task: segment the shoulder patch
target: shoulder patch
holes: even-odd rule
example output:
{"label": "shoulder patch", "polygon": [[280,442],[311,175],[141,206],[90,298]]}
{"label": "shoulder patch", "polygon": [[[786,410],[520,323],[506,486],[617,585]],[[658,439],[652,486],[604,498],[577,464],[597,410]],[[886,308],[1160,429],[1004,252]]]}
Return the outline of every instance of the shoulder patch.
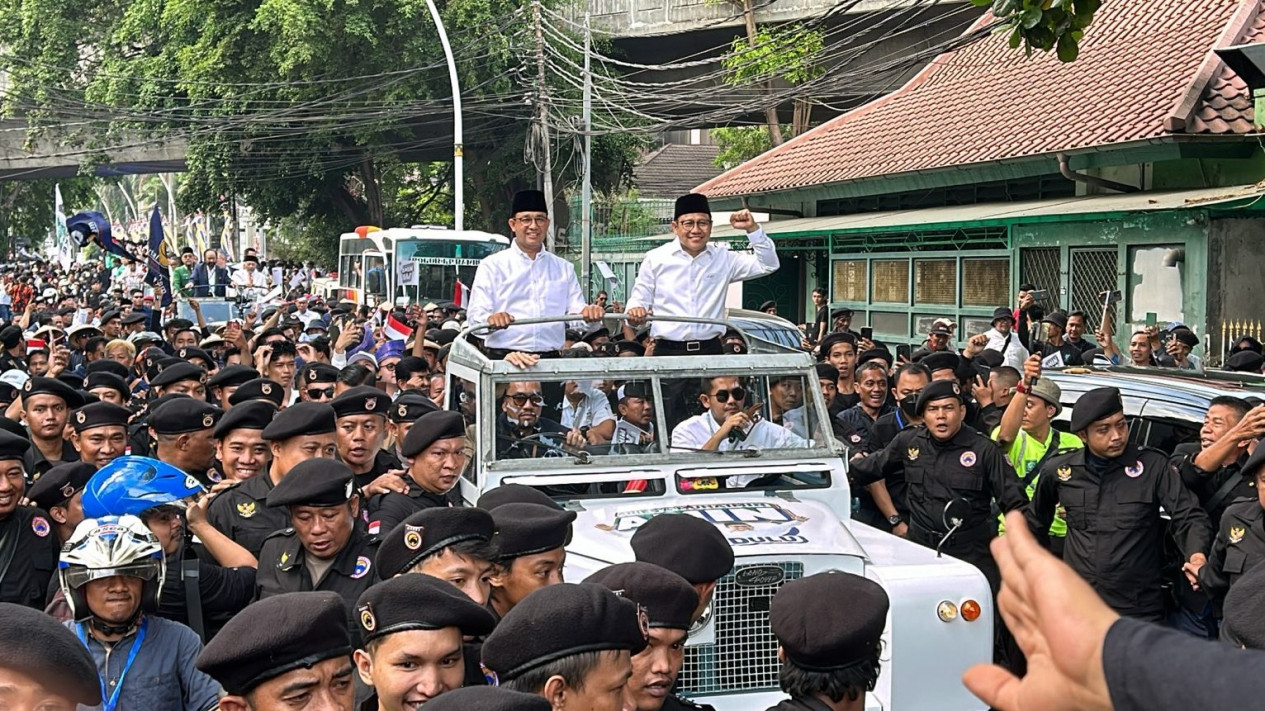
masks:
{"label": "shoulder patch", "polygon": [[353,579],[359,579],[365,577],[369,572],[372,566],[370,558],[366,556],[358,556],[354,569],[350,577]]}
{"label": "shoulder patch", "polygon": [[49,522],[42,516],[36,516],[32,518],[31,527],[36,536],[41,538],[45,538],[50,534],[51,530]]}

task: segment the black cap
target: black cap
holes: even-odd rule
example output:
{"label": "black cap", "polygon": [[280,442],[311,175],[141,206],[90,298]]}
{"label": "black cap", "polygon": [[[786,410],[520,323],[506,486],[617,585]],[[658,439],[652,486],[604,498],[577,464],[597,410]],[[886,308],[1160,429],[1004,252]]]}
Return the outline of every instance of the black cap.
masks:
{"label": "black cap", "polygon": [[94,402],[77,409],[70,416],[70,424],[76,433],[81,433],[90,429],[109,426],[116,426],[125,427],[132,415],[131,411],[126,408],[107,402]]}
{"label": "black cap", "polygon": [[164,403],[153,411],[148,419],[148,426],[158,434],[165,435],[175,435],[210,429],[216,425],[223,413],[221,409],[201,400],[186,397],[174,399]]}
{"label": "black cap", "polygon": [[709,201],[706,195],[699,193],[688,193],[677,198],[674,207],[674,221],[687,214],[704,214],[711,215],[711,211]]}
{"label": "black cap", "polygon": [[14,434],[6,430],[7,431],[0,431],[0,461],[7,460],[22,460],[31,446],[30,440],[25,437]]}
{"label": "black cap", "polygon": [[636,398],[646,400],[651,400],[653,396],[653,390],[647,382],[643,381],[628,381],[619,387],[616,392],[618,402],[622,403],[629,398]]}
{"label": "black cap", "polygon": [[875,347],[861,352],[857,358],[857,366],[872,360],[880,360],[890,365],[895,362],[892,353],[886,347],[880,346]]}
{"label": "black cap", "polygon": [[6,405],[12,403],[17,397],[19,393],[18,388],[13,385],[6,382],[0,382],[0,402]]}
{"label": "black cap", "polygon": [[412,513],[381,539],[376,555],[379,576],[384,579],[405,573],[420,561],[450,546],[469,541],[490,542],[495,532],[495,524],[491,515],[487,512],[477,508],[453,507],[433,507]]}
{"label": "black cap", "polygon": [[55,377],[60,381],[71,387],[73,390],[80,391],[84,388],[84,378],[72,372],[62,372]]}
{"label": "black cap", "polygon": [[973,364],[989,369],[1004,365],[1004,356],[1000,351],[992,349],[986,348],[973,358]]}
{"label": "black cap", "polygon": [[392,422],[401,423],[412,423],[425,414],[440,410],[439,406],[431,399],[419,393],[407,391],[398,396],[388,411],[389,418]]}
{"label": "black cap", "polygon": [[496,618],[486,609],[449,582],[424,574],[410,574],[396,577],[374,584],[361,594],[357,602],[356,611],[362,644],[395,633],[414,630],[435,630],[453,627],[458,628],[463,635],[487,635],[496,625]]}
{"label": "black cap", "polygon": [[0,343],[6,348],[15,348],[22,340],[23,336],[23,332],[21,328],[15,325],[9,325],[0,330]]}
{"label": "black cap", "polygon": [[635,341],[622,340],[615,343],[614,347],[616,354],[631,351],[638,357],[644,356],[646,349],[644,345]]}
{"label": "black cap", "polygon": [[833,383],[838,381],[839,376],[839,372],[837,368],[828,362],[820,362],[815,365],[816,374],[819,380],[827,380]]}
{"label": "black cap", "polygon": [[1243,372],[1260,373],[1265,363],[1265,358],[1258,352],[1251,350],[1241,350],[1228,358],[1226,361],[1226,369],[1230,371],[1239,372]]}
{"label": "black cap", "polygon": [[185,360],[196,358],[208,363],[214,363],[214,360],[208,352],[200,348],[194,347],[185,347],[177,350],[176,355],[179,358]]}
{"label": "black cap", "polygon": [[103,327],[111,321],[117,319],[121,320],[122,313],[121,309],[113,308],[104,312],[100,318],[100,325]]}
{"label": "black cap", "polygon": [[306,387],[313,384],[336,383],[340,370],[331,365],[317,362],[305,364],[299,372],[299,381],[302,387]]}
{"label": "black cap", "polygon": [[1187,328],[1182,327],[1173,329],[1171,333],[1174,339],[1191,348],[1193,348],[1199,345],[1199,339],[1197,335]]}
{"label": "black cap", "polygon": [[103,371],[91,373],[86,377],[85,381],[84,390],[89,391],[100,388],[109,388],[119,392],[125,402],[130,398],[131,394],[130,390],[125,379],[113,373]]}
{"label": "black cap", "polygon": [[222,368],[207,380],[207,386],[212,387],[239,386],[259,377],[258,372],[249,366],[234,364]]}
{"label": "black cap", "polygon": [[28,379],[22,388],[23,398],[38,395],[52,395],[60,398],[72,409],[82,406],[84,401],[82,395],[65,383],[55,378],[40,377],[36,376]]}
{"label": "black cap", "polygon": [[528,595],[505,616],[485,642],[482,651],[484,665],[494,672],[499,680],[511,680],[545,664],[580,653],[607,650],[626,650],[635,655],[645,648],[647,631],[636,604],[599,585],[562,583],[539,589]]}
{"label": "black cap", "polygon": [[338,418],[355,415],[377,415],[385,418],[392,399],[383,391],[375,387],[367,386],[358,386],[350,388],[333,399],[329,404],[334,410]]}
{"label": "black cap", "polygon": [[328,458],[316,458],[302,461],[291,469],[282,480],[266,495],[268,507],[301,506],[327,507],[341,505],[349,501],[355,494],[354,474],[348,466],[336,460]]}
{"label": "black cap", "polygon": [[58,465],[51,468],[35,481],[25,495],[40,508],[46,511],[73,497],[75,493],[85,488],[88,482],[98,469],[90,463],[80,461]]}
{"label": "black cap", "polygon": [[850,333],[838,332],[833,332],[826,335],[819,344],[819,359],[824,360],[828,357],[833,346],[839,343],[846,343],[851,345],[855,351],[857,343],[857,338]]}
{"label": "black cap", "polygon": [[553,705],[540,695],[508,690],[503,687],[481,685],[461,688],[444,693],[427,702],[430,707],[427,711],[551,711]]}
{"label": "black cap", "polygon": [[277,416],[278,412],[271,402],[257,400],[243,403],[232,408],[222,416],[215,428],[213,435],[215,439],[222,439],[234,430],[245,429],[264,430],[272,421]]}
{"label": "black cap", "polygon": [[282,385],[268,378],[255,378],[240,385],[229,398],[229,404],[236,405],[252,400],[265,400],[271,402],[278,408],[282,408],[284,396],[284,389]]}
{"label": "black cap", "polygon": [[251,604],[231,618],[197,657],[196,667],[216,680],[229,694],[244,695],[266,681],[299,668],[308,668],[325,659],[350,656],[352,650],[347,623],[347,612],[342,597],[332,591],[286,593],[272,596]]}
{"label": "black cap", "polygon": [[541,212],[548,213],[549,211],[546,199],[544,193],[538,190],[524,190],[518,192],[514,195],[512,203],[511,216],[515,216],[522,212]]}
{"label": "black cap", "polygon": [[[769,620],[770,626],[790,661],[804,670],[818,672],[834,671],[877,658],[881,638],[890,604],[887,594],[881,586],[866,578],[848,573],[833,571],[814,575],[785,583],[774,596],[770,605]],[[840,608],[840,602],[845,600],[847,608]]]}
{"label": "black cap", "polygon": [[940,380],[929,383],[918,395],[915,412],[918,415],[922,415],[928,404],[935,401],[945,399],[952,399],[962,404],[962,391],[958,381],[952,381]]}
{"label": "black cap", "polygon": [[510,503],[534,503],[559,510],[563,508],[546,494],[541,491],[530,486],[519,484],[503,484],[481,494],[478,499],[477,506],[486,511],[491,511],[499,506]]}
{"label": "black cap", "polygon": [[1255,478],[1260,467],[1265,464],[1265,446],[1257,446],[1256,448],[1241,468],[1241,474],[1246,477]]}
{"label": "black cap", "polygon": [[282,441],[298,435],[308,434],[315,435],[336,432],[336,417],[333,409],[327,403],[311,402],[298,402],[278,414],[275,418],[263,431],[263,439],[269,441]]}
{"label": "black cap", "polygon": [[671,513],[656,515],[637,529],[631,538],[631,544],[636,560],[652,563],[677,573],[692,584],[714,582],[728,574],[734,565],[734,555],[731,544],[713,524],[687,514]]}
{"label": "black cap", "polygon": [[406,457],[415,457],[437,441],[443,439],[460,438],[464,440],[466,432],[464,419],[459,413],[451,411],[433,411],[423,415],[415,421],[400,446],[400,453]]}
{"label": "black cap", "polygon": [[1259,354],[1265,354],[1262,344],[1257,338],[1248,335],[1244,335],[1236,339],[1232,350],[1248,350],[1253,351]]}
{"label": "black cap", "polygon": [[1223,603],[1223,614],[1224,632],[1232,643],[1251,649],[1265,649],[1265,566],[1253,565],[1231,585]]}
{"label": "black cap", "polygon": [[1054,325],[1065,331],[1067,326],[1068,318],[1066,313],[1062,311],[1051,311],[1041,322]]}
{"label": "black cap", "polygon": [[946,351],[936,351],[928,354],[918,360],[918,362],[926,367],[929,371],[933,373],[940,370],[953,370],[955,373],[960,368],[962,359],[957,353]]}
{"label": "black cap", "polygon": [[851,317],[854,313],[854,309],[846,307],[840,307],[842,308],[837,308],[831,311],[831,320],[845,317]]}
{"label": "black cap", "polygon": [[577,513],[532,503],[507,503],[490,510],[497,530],[493,539],[498,560],[504,562],[519,557],[541,553],[563,547],[571,541],[571,525]]}
{"label": "black cap", "polygon": [[1014,314],[1012,310],[1006,307],[998,307],[993,311],[992,322],[994,324],[999,320],[1005,319],[1014,322]]}
{"label": "black cap", "polygon": [[1114,387],[1104,387],[1091,390],[1081,395],[1074,404],[1070,419],[1070,431],[1075,433],[1086,429],[1095,422],[1123,412],[1123,404],[1119,390]]}
{"label": "black cap", "polygon": [[130,325],[145,322],[148,318],[146,314],[140,311],[134,311],[122,317],[121,322],[124,325]]}
{"label": "black cap", "polygon": [[776,301],[772,300],[767,300],[759,306],[759,311],[766,311],[771,308],[776,308]]}
{"label": "black cap", "polygon": [[633,601],[645,609],[647,615],[649,627],[688,630],[692,626],[694,612],[699,602],[699,595],[692,584],[679,575],[659,566],[644,562],[631,562],[612,565],[602,569],[586,578],[584,582],[600,584]]}
{"label": "black cap", "polygon": [[164,367],[158,375],[150,379],[150,385],[156,387],[164,387],[182,381],[192,381],[205,383],[207,378],[206,371],[200,367],[191,363],[180,361]]}
{"label": "black cap", "polygon": [[598,338],[604,337],[609,338],[611,334],[608,328],[600,327],[585,334],[582,338],[584,342],[592,344],[592,342]]}
{"label": "black cap", "polygon": [[101,704],[101,683],[93,657],[73,632],[42,611],[11,603],[0,603],[0,639],[6,640],[0,647],[0,669],[11,670],[32,678],[44,688],[50,690],[74,703],[86,706],[92,706]]}

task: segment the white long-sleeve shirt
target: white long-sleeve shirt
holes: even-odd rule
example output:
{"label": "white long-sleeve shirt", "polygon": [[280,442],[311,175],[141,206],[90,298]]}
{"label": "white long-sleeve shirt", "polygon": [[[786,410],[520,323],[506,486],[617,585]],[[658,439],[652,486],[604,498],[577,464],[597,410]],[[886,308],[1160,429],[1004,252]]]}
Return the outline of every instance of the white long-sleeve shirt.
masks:
{"label": "white long-sleeve shirt", "polygon": [[[506,312],[518,319],[522,319],[579,314],[586,305],[574,267],[571,263],[542,249],[534,259],[521,250],[515,240],[508,248],[485,258],[479,264],[471,289],[467,317],[469,323],[483,323],[494,313]],[[488,348],[538,353],[561,349],[564,343],[566,322],[548,324],[511,327],[487,333],[485,343]]]}
{"label": "white long-sleeve shirt", "polygon": [[[626,309],[644,308],[659,316],[696,317],[723,321],[728,285],[733,282],[747,280],[770,274],[781,266],[774,245],[763,227],[747,235],[753,254],[732,252],[728,245],[709,242],[702,253],[693,258],[681,247],[679,238],[647,252],[626,305]],[[723,335],[725,328],[719,325],[666,322],[653,322],[650,333],[655,337],[675,341],[706,340]]]}
{"label": "white long-sleeve shirt", "polygon": [[1019,335],[1012,330],[1008,344],[1007,338],[994,328],[984,333],[989,338],[987,349],[995,350],[1003,354],[1003,365],[1013,367],[1022,372],[1024,362],[1029,356],[1027,349],[1021,344]]}
{"label": "white long-sleeve shirt", "polygon": [[[730,451],[748,449],[785,449],[807,447],[810,443],[787,428],[765,420],[757,420],[744,439],[735,441],[728,438],[720,441],[717,451]],[[673,429],[670,436],[670,448],[702,449],[704,444],[721,428],[711,413],[707,411],[684,420]],[[742,487],[757,479],[761,475],[732,475],[726,479],[729,487]]]}

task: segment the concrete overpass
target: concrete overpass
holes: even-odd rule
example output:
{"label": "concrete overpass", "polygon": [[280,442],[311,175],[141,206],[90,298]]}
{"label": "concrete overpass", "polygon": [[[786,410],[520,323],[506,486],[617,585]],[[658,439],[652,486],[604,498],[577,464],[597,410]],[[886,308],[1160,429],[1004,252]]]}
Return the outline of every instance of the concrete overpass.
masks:
{"label": "concrete overpass", "polygon": [[104,177],[114,175],[171,172],[186,170],[187,143],[184,139],[148,140],[139,137],[114,140],[110,144],[120,147],[104,153],[82,145],[77,138],[51,132],[41,134],[28,142],[29,134],[26,121],[13,119],[0,120],[0,181],[8,180],[73,177],[79,174],[81,165],[95,164],[94,174]]}

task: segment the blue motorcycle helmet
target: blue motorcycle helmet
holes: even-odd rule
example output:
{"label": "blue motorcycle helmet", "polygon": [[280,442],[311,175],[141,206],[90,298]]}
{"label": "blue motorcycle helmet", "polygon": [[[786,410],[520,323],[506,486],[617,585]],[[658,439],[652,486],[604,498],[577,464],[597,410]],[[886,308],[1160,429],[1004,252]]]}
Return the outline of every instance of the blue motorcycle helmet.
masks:
{"label": "blue motorcycle helmet", "polygon": [[83,492],[82,504],[85,518],[108,516],[139,515],[143,512],[159,506],[175,504],[185,499],[205,492],[205,488],[195,478],[176,467],[156,459],[139,456],[125,456],[115,459],[92,476]]}

